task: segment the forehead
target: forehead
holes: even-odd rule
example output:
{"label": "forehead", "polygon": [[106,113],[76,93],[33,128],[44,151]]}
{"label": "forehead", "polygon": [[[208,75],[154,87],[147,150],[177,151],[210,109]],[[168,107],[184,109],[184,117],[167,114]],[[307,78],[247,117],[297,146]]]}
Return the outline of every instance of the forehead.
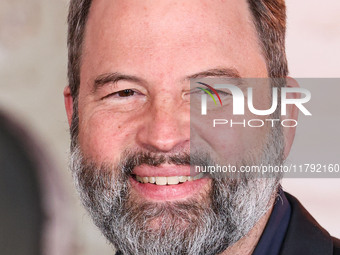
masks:
{"label": "forehead", "polygon": [[[151,0],[140,1],[134,0],[94,0],[91,6],[85,34],[83,50],[83,63],[88,68],[103,69],[97,72],[107,72],[117,67],[133,69],[132,65],[151,70],[155,65],[175,69],[184,69],[179,65],[184,61],[187,65],[196,66],[198,61],[202,62],[210,60],[216,56],[223,56],[228,65],[243,68],[242,64],[261,57],[259,53],[258,40],[246,0],[188,0],[184,1],[168,0],[157,1]],[[220,65],[217,59],[216,65]],[[144,63],[147,58],[148,63]],[[173,66],[168,65],[173,62]]]}
{"label": "forehead", "polygon": [[[127,0],[94,0],[91,7],[89,17],[90,22],[87,26],[87,30],[92,34],[105,35],[101,33],[106,31],[115,32],[117,36],[130,34],[136,36],[144,35],[147,39],[154,36],[158,37],[159,33],[163,31],[164,35],[171,36],[174,31],[177,36],[186,34],[187,36],[198,35],[207,35],[211,34],[232,32],[232,30],[237,30],[241,32],[248,28],[247,23],[251,23],[250,15],[248,6],[246,0],[226,0],[222,1],[212,0],[185,0],[187,1],[165,0],[158,1],[150,0],[137,1]],[[97,28],[100,23],[100,29]]]}

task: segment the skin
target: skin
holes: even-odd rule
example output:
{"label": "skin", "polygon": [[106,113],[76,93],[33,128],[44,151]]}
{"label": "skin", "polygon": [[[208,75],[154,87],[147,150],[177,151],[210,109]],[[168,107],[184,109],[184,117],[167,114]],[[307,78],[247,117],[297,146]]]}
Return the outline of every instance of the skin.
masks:
{"label": "skin", "polygon": [[[167,0],[158,1],[94,0],[91,7],[86,28],[81,65],[79,99],[79,117],[80,123],[79,144],[85,156],[97,162],[116,162],[123,151],[127,149],[138,148],[148,151],[162,153],[173,153],[190,150],[190,142],[194,142],[199,145],[214,151],[221,151],[231,159],[235,161],[241,158],[247,151],[261,146],[268,128],[255,129],[239,128],[214,130],[215,137],[226,137],[222,142],[213,137],[203,125],[192,123],[198,134],[194,141],[190,141],[190,113],[189,95],[190,85],[189,78],[194,76],[203,77],[216,77],[220,75],[207,75],[207,70],[218,69],[236,71],[240,77],[250,77],[254,78],[267,77],[266,63],[261,51],[249,9],[245,0],[206,1],[192,0],[183,1]],[[270,214],[268,211],[250,233],[236,244],[229,254],[235,254],[236,250],[246,254],[251,252],[264,228]],[[96,79],[106,73],[120,73],[135,79],[122,79],[116,83],[105,83],[95,89],[94,84]],[[269,86],[256,87],[256,107],[266,109],[270,102],[268,98]],[[65,104],[69,123],[71,123],[73,101],[68,87],[64,89]],[[284,130],[286,146],[284,155],[288,155],[295,133],[295,129]],[[135,188],[135,195],[143,199],[149,199],[162,203],[162,197],[153,197]],[[125,89],[131,89],[136,92],[133,96],[120,98],[116,95],[107,96]],[[168,197],[173,200],[184,199],[197,194],[193,188],[186,195]],[[288,108],[288,118],[296,118],[297,113],[296,109]],[[199,185],[208,189],[211,182],[207,179]],[[176,166],[166,165],[159,168],[174,168]],[[253,118],[249,112],[244,118]],[[293,81],[288,86],[298,86]]]}

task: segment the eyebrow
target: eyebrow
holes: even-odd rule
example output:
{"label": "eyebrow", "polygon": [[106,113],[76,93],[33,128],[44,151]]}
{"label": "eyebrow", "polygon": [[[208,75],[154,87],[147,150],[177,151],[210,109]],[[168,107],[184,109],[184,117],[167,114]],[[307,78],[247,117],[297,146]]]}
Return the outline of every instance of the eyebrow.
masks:
{"label": "eyebrow", "polygon": [[133,82],[138,83],[144,83],[146,82],[142,79],[138,77],[131,75],[126,75],[118,72],[115,72],[111,73],[107,73],[99,75],[94,81],[93,88],[93,92],[95,92],[100,88],[109,83],[114,84],[121,80]]}
{"label": "eyebrow", "polygon": [[[146,83],[146,81],[136,76],[123,74],[118,72],[114,72],[110,73],[105,73],[98,76],[96,78],[94,81],[93,88],[92,92],[94,93],[99,89],[105,85],[109,83],[114,84],[121,80],[133,82],[138,83]],[[236,69],[232,68],[212,68],[214,69],[210,69],[197,73],[193,74],[185,78],[188,79],[197,79],[209,77],[214,77],[237,78],[241,78],[240,74]]]}
{"label": "eyebrow", "polygon": [[241,76],[237,69],[233,68],[213,68],[215,69],[211,69],[194,74],[189,76],[188,79],[197,79],[209,77],[216,77],[235,78],[241,78]]}

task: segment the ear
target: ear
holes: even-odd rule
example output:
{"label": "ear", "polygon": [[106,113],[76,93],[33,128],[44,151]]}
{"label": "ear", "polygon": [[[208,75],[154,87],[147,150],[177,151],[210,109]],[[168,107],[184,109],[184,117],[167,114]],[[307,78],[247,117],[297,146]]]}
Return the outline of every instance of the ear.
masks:
{"label": "ear", "polygon": [[[288,156],[292,146],[294,140],[296,129],[296,127],[283,127],[284,140],[285,142],[284,156],[285,160]],[[287,106],[287,113],[286,115],[281,117],[281,120],[286,119],[292,119],[297,121],[298,119],[298,115],[299,109],[294,105],[290,104],[288,105]],[[286,77],[286,86],[291,88],[295,87],[296,88],[300,87],[296,80],[290,77]],[[287,93],[287,98],[293,99],[297,99],[301,97],[299,93]]]}
{"label": "ear", "polygon": [[67,115],[69,126],[71,126],[73,111],[73,99],[71,95],[71,91],[69,86],[66,86],[64,89],[63,93],[64,97],[64,102]]}

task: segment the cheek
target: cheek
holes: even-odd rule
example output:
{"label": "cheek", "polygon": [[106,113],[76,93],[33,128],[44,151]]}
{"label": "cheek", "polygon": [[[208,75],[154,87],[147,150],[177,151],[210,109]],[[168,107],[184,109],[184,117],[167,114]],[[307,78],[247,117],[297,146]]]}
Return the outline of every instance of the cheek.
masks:
{"label": "cheek", "polygon": [[[215,112],[211,111],[205,116],[196,115],[191,117],[191,148],[195,150],[198,148],[209,153],[213,157],[231,164],[234,164],[245,158],[245,155],[252,153],[261,153],[265,140],[266,134],[268,131],[268,126],[264,126],[259,128],[253,128],[248,126],[248,120],[253,119],[260,119],[264,120],[266,116],[256,116],[250,113],[246,110],[244,115],[233,115],[231,107],[227,106],[223,109]],[[216,119],[220,120],[222,124],[216,124],[214,128],[213,124]],[[245,122],[245,128],[243,125]]]}
{"label": "cheek", "polygon": [[[236,127],[231,127],[228,125],[216,127],[212,133],[206,134],[203,139],[206,141],[209,141],[209,146],[211,155],[223,161],[225,161],[231,164],[234,164],[241,161],[247,157],[244,157],[250,153],[255,153],[255,155],[259,155],[261,153],[265,139],[265,128],[252,128],[240,126]],[[244,120],[233,118],[234,121],[242,122]]]}
{"label": "cheek", "polygon": [[79,134],[79,143],[83,152],[86,156],[99,161],[111,161],[114,159],[119,157],[120,153],[131,145],[134,139],[135,130],[135,126],[133,122],[125,116],[108,111],[97,111],[92,114],[80,117]]}
{"label": "cheek", "polygon": [[[221,159],[226,160],[230,163],[234,163],[238,162],[243,159],[250,152],[259,150],[256,148],[262,148],[262,143],[264,135],[261,129],[253,129],[246,127],[241,126],[235,127],[226,126],[224,127],[220,127],[214,131],[214,135],[208,138],[211,142],[214,153]],[[234,119],[234,121],[243,122],[240,120]]]}

